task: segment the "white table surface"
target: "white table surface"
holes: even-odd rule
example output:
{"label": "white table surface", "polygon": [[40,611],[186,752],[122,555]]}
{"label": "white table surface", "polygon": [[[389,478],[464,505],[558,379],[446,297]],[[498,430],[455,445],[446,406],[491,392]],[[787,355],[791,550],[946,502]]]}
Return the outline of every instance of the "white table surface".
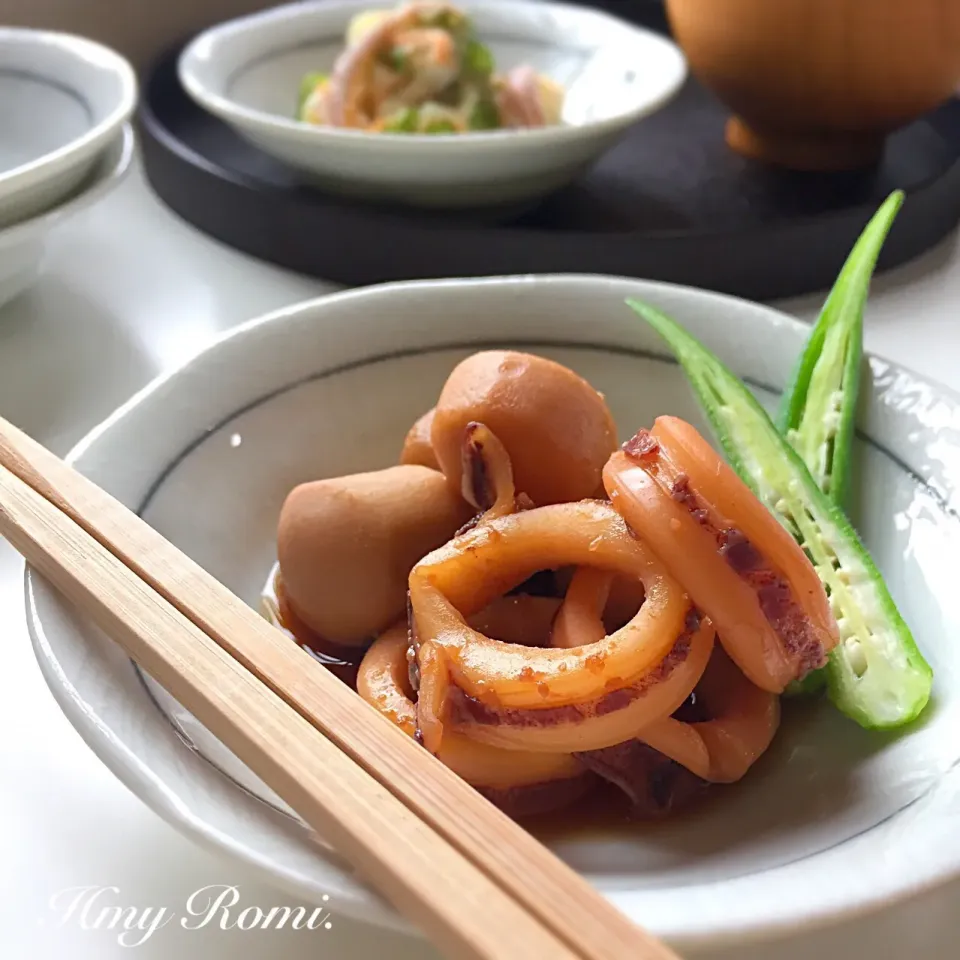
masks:
{"label": "white table surface", "polygon": [[[107,960],[127,956],[189,960],[401,960],[436,957],[423,943],[379,932],[334,916],[330,931],[184,931],[172,923],[139,948],[122,948],[109,931],[59,926],[49,898],[66,888],[91,885],[119,887],[114,904],[180,909],[193,890],[212,884],[238,885],[242,906],[292,904],[290,898],[258,882],[247,870],[193,845],[155,816],[103,767],[64,719],[45,686],[30,647],[24,623],[20,558],[0,543],[0,626],[4,652],[0,674],[0,957],[4,960]],[[59,229],[50,240],[45,274],[34,289],[0,311],[0,413],[60,453],[155,374],[186,359],[219,332],[260,313],[328,291],[332,286],[254,261],[202,236],[165,210],[137,172],[111,196]],[[868,348],[960,389],[960,251],[955,234],[926,256],[876,281],[865,333]],[[902,960],[939,960],[960,955],[960,886],[959,882],[872,918],[781,943],[710,953],[712,960]],[[797,315],[812,317],[823,297],[811,297],[788,304]]]}

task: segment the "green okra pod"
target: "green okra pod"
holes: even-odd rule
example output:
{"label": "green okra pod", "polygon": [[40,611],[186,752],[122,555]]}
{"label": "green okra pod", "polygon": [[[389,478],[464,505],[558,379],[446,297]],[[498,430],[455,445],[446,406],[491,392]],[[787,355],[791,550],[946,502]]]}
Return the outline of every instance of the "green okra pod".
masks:
{"label": "green okra pod", "polygon": [[847,497],[862,357],[863,315],[871,280],[880,251],[903,201],[903,193],[897,190],[887,199],[864,230],[850,254],[820,314],[783,396],[778,417],[778,427],[804,461],[818,485],[833,501],[842,507]]}
{"label": "green okra pod", "polygon": [[812,561],[826,589],[839,626],[840,642],[831,654],[826,670],[830,697],[842,712],[867,728],[896,728],[916,718],[929,700],[933,674],[898,611],[877,568],[842,510],[820,488],[801,458],[787,442],[749,389],[708,349],[657,308],[632,300],[629,305],[662,336],[687,374],[729,462],[758,497],[796,538]]}
{"label": "green okra pod", "polygon": [[[862,359],[863,317],[870,284],[880,252],[903,201],[903,192],[895,191],[878,210],[857,241],[827,299],[784,392],[776,425],[803,460],[820,489],[843,510],[848,494]],[[818,693],[825,685],[826,671],[818,671],[787,690],[792,694]]]}

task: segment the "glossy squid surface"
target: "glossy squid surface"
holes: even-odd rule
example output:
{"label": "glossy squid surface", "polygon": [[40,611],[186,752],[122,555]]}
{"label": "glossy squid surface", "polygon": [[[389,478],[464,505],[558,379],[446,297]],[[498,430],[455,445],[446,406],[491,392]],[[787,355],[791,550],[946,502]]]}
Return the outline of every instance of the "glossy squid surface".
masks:
{"label": "glossy squid surface", "polygon": [[787,684],[822,664],[838,634],[821,581],[803,551],[690,425],[666,416],[616,450],[614,421],[602,396],[573,372],[551,361],[513,351],[484,351],[457,365],[432,408],[413,425],[403,444],[400,467],[305,485],[292,495],[281,520],[279,594],[290,618],[314,631],[314,643],[348,644],[356,653],[356,690],[372,707],[496,802],[519,815],[561,807],[606,780],[624,792],[643,815],[666,812],[712,785],[739,780],[769,747],[780,723],[779,694]]}

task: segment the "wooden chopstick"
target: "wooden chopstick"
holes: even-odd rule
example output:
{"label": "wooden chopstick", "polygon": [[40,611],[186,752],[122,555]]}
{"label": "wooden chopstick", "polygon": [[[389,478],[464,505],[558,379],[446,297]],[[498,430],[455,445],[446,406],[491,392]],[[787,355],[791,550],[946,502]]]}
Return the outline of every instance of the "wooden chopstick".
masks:
{"label": "wooden chopstick", "polygon": [[399,908],[429,931],[437,943],[454,957],[489,958],[531,956],[576,960],[578,956],[340,750],[64,514],[5,469],[0,469],[0,527],[14,546],[69,599],[102,628],[304,818],[320,831]]}
{"label": "wooden chopstick", "polygon": [[[522,829],[380,715],[201,568],[113,498],[5,421],[0,420],[0,463],[65,514],[181,615],[280,697],[419,818],[548,929],[577,956],[607,960],[675,960],[675,954],[626,919],[583,880]],[[508,957],[538,956],[525,950]]]}

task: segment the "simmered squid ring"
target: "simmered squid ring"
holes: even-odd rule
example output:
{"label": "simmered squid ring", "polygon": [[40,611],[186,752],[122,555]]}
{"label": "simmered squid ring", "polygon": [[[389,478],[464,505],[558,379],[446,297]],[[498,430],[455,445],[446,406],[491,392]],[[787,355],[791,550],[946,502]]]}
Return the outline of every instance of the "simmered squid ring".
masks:
{"label": "simmered squid ring", "polygon": [[[636,738],[648,727],[670,717],[690,695],[706,668],[714,648],[714,630],[712,624],[691,611],[684,630],[669,653],[657,667],[634,684],[614,690],[597,700],[535,710],[491,708],[465,696],[457,687],[447,688],[443,743],[451,733],[463,734],[478,742],[509,750],[530,750],[546,753],[578,753],[599,750]],[[419,716],[422,727],[436,701],[432,686],[434,675],[424,669],[421,661],[422,686]]]}
{"label": "simmered squid ring", "polygon": [[[444,764],[474,786],[505,790],[579,777],[585,773],[583,768],[571,755],[499,750],[457,735],[448,734],[436,754]],[[401,624],[392,628],[380,636],[366,653],[359,670],[357,688],[360,696],[411,737],[417,734],[417,708],[412,700],[407,675],[407,627]]]}
{"label": "simmered squid ring", "polygon": [[594,567],[580,567],[575,571],[554,623],[550,646],[561,648],[571,648],[601,641],[606,634],[603,617],[614,578],[611,572]]}
{"label": "simmered squid ring", "polygon": [[[680,704],[676,702],[660,720],[638,732],[634,738],[668,757],[705,781],[732,782],[741,778],[771,743],[779,723],[779,701],[776,695],[760,689],[747,679],[721,648],[714,648],[704,671],[702,665],[695,691],[697,706],[704,708],[711,719],[697,722],[683,722],[671,716]],[[602,617],[613,577],[603,571],[580,567],[574,577],[554,624],[553,643],[568,646],[578,635],[593,636],[603,632]]]}
{"label": "simmered squid ring", "polygon": [[[646,547],[630,535],[621,517],[607,504],[592,500],[544,507],[503,516],[468,531],[422,558],[409,575],[410,597],[420,638],[444,649],[456,684],[467,694],[493,706],[533,708],[561,705],[599,698],[619,686],[629,686],[654,668],[671,650],[682,631],[692,603]],[[646,600],[629,624],[597,643],[567,650],[533,648],[496,642],[471,629],[464,620],[537,570],[580,565],[601,566],[643,581]]]}
{"label": "simmered squid ring", "polygon": [[752,765],[769,747],[779,726],[780,704],[777,696],[752,684],[718,646],[697,688],[696,695],[712,719],[689,724],[670,717],[641,732],[637,738],[686,768],[706,781],[728,783],[741,779]]}
{"label": "simmered squid ring", "polygon": [[[460,692],[483,709],[510,712],[511,726],[537,727],[545,708],[579,706],[586,712],[577,723],[591,716],[607,729],[607,743],[617,724],[608,715],[630,707],[634,730],[670,712],[659,704],[655,684],[667,678],[657,673],[688,633],[689,598],[643,545],[631,537],[621,518],[609,505],[592,500],[528,510],[486,521],[425,557],[410,574],[410,599],[420,644],[418,653],[421,679],[419,714],[421,732],[427,745],[435,750],[442,741],[444,723],[454,695]],[[465,619],[539,569],[588,565],[602,567],[643,582],[646,600],[628,624],[598,642],[570,649],[543,649],[498,642],[469,627]],[[712,627],[696,623],[694,633],[713,639]],[[689,684],[679,701],[684,699],[698,678],[679,670]],[[685,663],[691,643],[675,659]]]}
{"label": "simmered squid ring", "polygon": [[826,656],[838,641],[838,629],[818,573],[796,541],[692,426],[674,417],[659,417],[652,431],[640,431],[604,467],[604,482],[615,508],[681,582],[700,610],[713,620],[726,651],[754,684],[770,692],[781,693],[789,683],[826,664]]}
{"label": "simmered squid ring", "polygon": [[[599,750],[630,740],[645,726],[669,716],[685,701],[703,673],[713,651],[714,629],[693,610],[688,614],[684,631],[657,669],[646,675],[635,685],[617,690],[597,700],[550,709],[528,710],[502,710],[487,708],[455,690],[447,713],[452,727],[481,742],[509,749],[582,752]],[[550,642],[553,647],[569,648],[600,642],[606,634],[602,619],[615,575],[594,567],[579,567],[575,573],[553,623]]]}

